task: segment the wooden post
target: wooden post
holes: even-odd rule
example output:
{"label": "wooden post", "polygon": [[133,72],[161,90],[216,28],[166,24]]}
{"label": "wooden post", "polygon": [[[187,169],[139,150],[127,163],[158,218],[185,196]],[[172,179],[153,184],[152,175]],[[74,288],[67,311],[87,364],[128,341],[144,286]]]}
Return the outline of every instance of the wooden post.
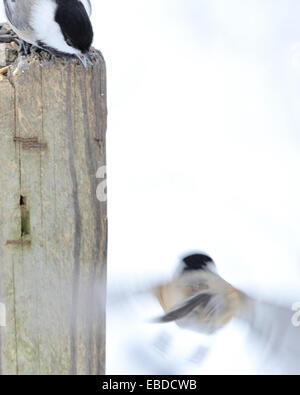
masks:
{"label": "wooden post", "polygon": [[[0,325],[0,374],[105,374],[105,293],[107,228],[107,215],[105,199],[98,200],[96,192],[99,181],[96,177],[98,167],[105,166],[106,102],[106,76],[104,60],[99,52],[93,51],[94,62],[86,71],[76,59],[52,58],[44,53],[18,58],[10,65],[7,75],[0,75],[0,308]],[[0,60],[11,55],[10,44],[0,44]]]}

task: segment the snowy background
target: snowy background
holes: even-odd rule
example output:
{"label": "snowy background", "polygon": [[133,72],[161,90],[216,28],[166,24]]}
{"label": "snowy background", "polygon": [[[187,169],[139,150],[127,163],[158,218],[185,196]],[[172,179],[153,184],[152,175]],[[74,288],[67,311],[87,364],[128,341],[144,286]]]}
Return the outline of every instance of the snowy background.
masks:
{"label": "snowy background", "polygon": [[[192,249],[206,250],[214,259],[220,272],[229,282],[253,294],[288,303],[300,301],[299,283],[300,273],[300,131],[300,1],[295,0],[93,0],[93,21],[96,35],[94,45],[102,51],[107,61],[109,118],[108,141],[109,210],[109,286],[111,291],[141,289],[157,279],[163,279],[171,275],[181,254]],[[146,322],[160,312],[160,307],[151,298],[133,298],[117,307],[109,301],[107,329],[107,374],[162,373],[245,373],[262,372],[260,356],[247,342],[244,330],[234,323],[212,339],[203,339],[198,335],[180,330],[171,324],[162,328]],[[206,343],[213,343],[206,355]],[[203,352],[197,352],[199,344]]]}

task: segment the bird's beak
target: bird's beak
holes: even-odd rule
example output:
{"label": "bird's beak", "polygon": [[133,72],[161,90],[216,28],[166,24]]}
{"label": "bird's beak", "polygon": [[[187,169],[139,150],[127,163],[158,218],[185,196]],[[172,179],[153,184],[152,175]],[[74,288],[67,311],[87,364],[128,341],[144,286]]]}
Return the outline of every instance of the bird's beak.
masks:
{"label": "bird's beak", "polygon": [[86,70],[88,69],[88,62],[89,60],[92,64],[92,59],[89,53],[85,53],[87,54],[78,54],[76,55],[83,65]]}

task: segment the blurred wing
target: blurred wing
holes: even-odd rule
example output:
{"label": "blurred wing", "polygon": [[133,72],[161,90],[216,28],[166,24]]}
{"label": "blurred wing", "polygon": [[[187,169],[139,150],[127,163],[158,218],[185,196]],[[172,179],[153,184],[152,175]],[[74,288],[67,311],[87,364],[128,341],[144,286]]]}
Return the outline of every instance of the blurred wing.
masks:
{"label": "blurred wing", "polygon": [[260,344],[267,353],[266,357],[276,358],[279,362],[281,370],[285,371],[287,373],[295,373],[300,374],[300,327],[297,327],[293,319],[295,312],[291,309],[264,302],[253,300],[251,300],[249,309],[247,313],[244,317],[250,326],[252,335]]}
{"label": "blurred wing", "polygon": [[155,320],[155,322],[166,323],[178,320],[183,318],[192,312],[196,308],[200,307],[206,312],[207,316],[213,314],[215,308],[213,302],[214,296],[208,293],[201,292],[196,294],[191,297],[186,299],[181,303],[176,306],[171,310],[167,313],[161,317]]}

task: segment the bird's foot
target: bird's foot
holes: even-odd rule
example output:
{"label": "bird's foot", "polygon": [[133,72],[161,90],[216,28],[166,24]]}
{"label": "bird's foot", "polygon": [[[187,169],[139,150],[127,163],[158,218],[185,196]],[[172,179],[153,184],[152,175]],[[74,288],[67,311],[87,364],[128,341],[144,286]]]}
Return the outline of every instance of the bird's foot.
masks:
{"label": "bird's foot", "polygon": [[30,44],[23,40],[18,40],[19,48],[18,52],[20,56],[24,55],[27,56],[30,52],[31,48],[31,44]]}

